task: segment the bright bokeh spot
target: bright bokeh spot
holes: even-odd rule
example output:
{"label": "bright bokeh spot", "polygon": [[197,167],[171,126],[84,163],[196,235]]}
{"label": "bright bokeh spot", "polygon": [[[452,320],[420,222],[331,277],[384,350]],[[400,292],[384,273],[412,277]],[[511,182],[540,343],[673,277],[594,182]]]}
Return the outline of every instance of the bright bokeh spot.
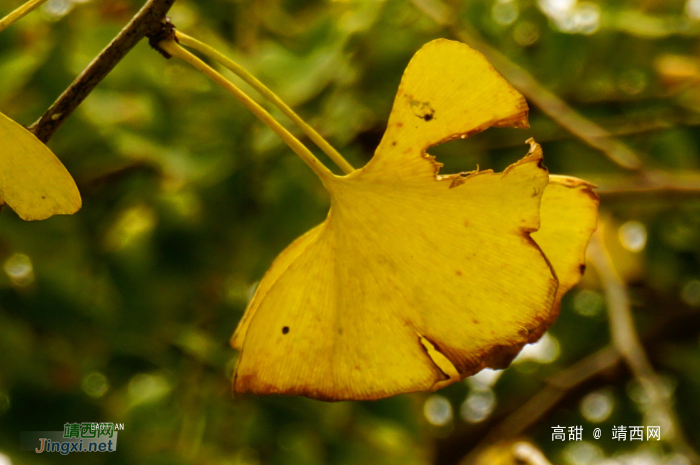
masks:
{"label": "bright bokeh spot", "polygon": [[573,14],[573,20],[575,31],[573,31],[588,35],[593,34],[598,31],[600,24],[600,7],[596,4],[588,2],[585,2],[578,5]]}
{"label": "bright bokeh spot", "polygon": [[539,0],[538,5],[540,9],[553,23],[561,32],[576,34],[584,34],[589,35],[597,32],[600,26],[600,8],[597,4],[590,2],[579,2],[576,0]]}
{"label": "bright bokeh spot", "polygon": [[109,390],[109,385],[106,377],[102,373],[96,372],[92,372],[85,376],[82,381],[81,385],[84,392],[89,396],[97,398],[102,396]]}
{"label": "bright bokeh spot", "polygon": [[606,390],[599,390],[591,393],[585,396],[581,402],[580,409],[582,414],[588,421],[596,423],[604,421],[610,416],[613,411],[615,402],[612,393]]}
{"label": "bright bokeh spot", "polygon": [[472,390],[460,407],[460,415],[463,420],[470,423],[476,423],[482,421],[490,416],[496,405],[496,397],[491,389],[487,389],[483,390]]}
{"label": "bright bokeh spot", "polygon": [[0,465],[12,465],[12,461],[11,461],[10,457],[2,453],[0,453]]}
{"label": "bright bokeh spot", "polygon": [[27,255],[19,253],[15,253],[7,259],[4,265],[4,271],[13,283],[18,286],[25,286],[31,284],[34,279],[33,268],[31,260]]}
{"label": "bright bokeh spot", "polygon": [[538,0],[538,6],[547,16],[552,17],[558,16],[570,13],[577,4],[577,0]]}
{"label": "bright bokeh spot", "polygon": [[489,389],[494,386],[497,381],[503,373],[503,370],[496,370],[487,368],[482,370],[473,376],[466,379],[466,383],[473,389]]}
{"label": "bright bokeh spot", "polygon": [[685,5],[685,13],[690,19],[695,20],[700,20],[700,0],[688,0]]}
{"label": "bright bokeh spot", "polygon": [[[644,385],[640,383],[636,378],[627,383],[627,393],[630,398],[641,407],[642,410],[646,410],[651,404],[650,398],[647,390]],[[661,375],[659,378],[660,382],[658,386],[660,395],[666,399],[670,399],[673,395],[677,386],[677,381],[673,378],[666,375]],[[656,420],[651,420],[644,423],[650,425],[657,425],[666,421],[666,418],[661,417]],[[662,427],[662,431],[666,431],[666,428]]]}
{"label": "bright bokeh spot", "polygon": [[681,297],[683,301],[687,304],[691,306],[700,306],[700,280],[695,279],[686,283],[683,287],[681,293]]}
{"label": "bright bokeh spot", "polygon": [[643,250],[647,241],[647,231],[645,227],[642,223],[635,221],[628,221],[619,228],[618,234],[620,242],[627,250],[634,252],[639,252]]}
{"label": "bright bokeh spot", "polygon": [[442,426],[447,424],[453,420],[453,410],[449,401],[444,397],[440,395],[432,395],[426,400],[424,407],[424,414],[428,422],[436,426]]}
{"label": "bright bokeh spot", "polygon": [[546,332],[539,341],[533,344],[529,344],[525,346],[513,363],[521,363],[525,361],[532,361],[544,364],[550,363],[557,359],[560,353],[560,346],[558,340],[553,336]]}
{"label": "bright bokeh spot", "polygon": [[601,460],[604,456],[602,449],[596,445],[586,441],[581,442],[572,442],[567,445],[564,450],[564,454],[565,463],[572,465],[598,465]]}
{"label": "bright bokeh spot", "polygon": [[501,25],[506,26],[513,24],[517,19],[519,15],[519,8],[516,2],[509,0],[497,0],[492,7],[492,17],[495,22]]}
{"label": "bright bokeh spot", "polygon": [[135,376],[130,380],[128,387],[128,394],[131,407],[141,404],[154,402],[162,398],[168,394],[172,388],[166,378],[161,375],[146,374],[142,373]]}
{"label": "bright bokeh spot", "polygon": [[49,20],[56,21],[60,19],[70,12],[74,6],[74,2],[71,0],[48,0],[43,7],[43,11],[46,16]]}
{"label": "bright bokeh spot", "polygon": [[594,316],[600,314],[604,307],[604,299],[600,292],[588,289],[584,289],[579,291],[574,298],[574,308],[576,312],[584,316]]}

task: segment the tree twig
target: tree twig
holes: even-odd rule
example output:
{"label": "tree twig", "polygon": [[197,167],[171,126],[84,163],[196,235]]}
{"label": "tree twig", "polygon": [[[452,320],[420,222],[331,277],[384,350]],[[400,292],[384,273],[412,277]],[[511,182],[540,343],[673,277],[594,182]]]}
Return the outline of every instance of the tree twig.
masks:
{"label": "tree twig", "polygon": [[700,465],[700,457],[687,442],[673,408],[669,397],[659,377],[654,370],[645,352],[635,327],[632,315],[629,295],[625,284],[618,274],[603,241],[601,227],[593,236],[588,249],[589,259],[598,272],[606,298],[612,341],[613,345],[628,365],[649,399],[648,413],[662,417],[668,421],[672,431],[666,431],[666,438],[674,449],[685,456],[695,465]]}
{"label": "tree twig", "polygon": [[642,168],[642,163],[639,157],[628,147],[614,138],[604,129],[578,113],[565,102],[542,85],[528,72],[516,64],[503,54],[480,39],[474,31],[469,31],[465,25],[458,26],[451,19],[458,16],[445,4],[440,0],[413,0],[414,5],[427,16],[450,32],[455,37],[481,52],[508,81],[546,114],[574,135],[593,147],[601,151],[612,161],[622,168],[633,170],[638,170]]}
{"label": "tree twig", "polygon": [[141,9],[110,43],[87,67],[59,97],[53,105],[29,128],[39,140],[46,143],[61,125],[90,93],[126,55],[141,39],[152,34],[157,34],[161,28],[168,12],[176,0],[148,0]]}
{"label": "tree twig", "polygon": [[567,395],[570,391],[596,376],[613,368],[620,362],[620,355],[614,347],[608,346],[592,354],[568,368],[550,377],[546,381],[547,385],[533,396],[524,404],[491,429],[487,435],[468,453],[460,463],[466,465],[474,463],[481,452],[499,441],[513,439],[520,435],[544,416]]}
{"label": "tree twig", "polygon": [[655,170],[635,173],[630,175],[587,175],[599,188],[595,191],[603,197],[644,194],[663,195],[680,195],[695,196],[700,195],[700,174],[696,171],[687,171],[667,172]]}

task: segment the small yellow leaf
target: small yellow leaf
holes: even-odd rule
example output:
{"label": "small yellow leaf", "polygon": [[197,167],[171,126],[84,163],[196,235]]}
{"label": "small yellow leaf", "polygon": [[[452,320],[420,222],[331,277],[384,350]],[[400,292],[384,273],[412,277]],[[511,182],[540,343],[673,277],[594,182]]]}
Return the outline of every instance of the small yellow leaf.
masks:
{"label": "small yellow leaf", "polygon": [[53,153],[30,132],[0,112],[0,202],[7,203],[23,220],[43,220],[55,214],[72,214],[79,210],[82,204],[80,195],[74,181],[64,166]]}
{"label": "small yellow leaf", "polygon": [[[528,155],[501,173],[486,171],[439,176],[439,165],[425,151],[433,144],[495,126],[527,127],[527,107],[523,98],[476,52],[460,43],[440,39],[426,45],[413,58],[402,79],[386,132],[371,162],[348,176],[322,179],[331,197],[332,204],[327,220],[294,242],[276,260],[262,280],[231,342],[241,352],[233,381],[237,392],[302,395],[325,400],[376,399],[401,393],[437,389],[488,367],[505,368],[526,343],[536,341],[554,320],[561,296],[580,277],[580,263],[597,218],[597,199],[584,181],[550,176],[542,163],[542,151],[533,141]],[[542,237],[540,246],[530,235],[538,230]]]}

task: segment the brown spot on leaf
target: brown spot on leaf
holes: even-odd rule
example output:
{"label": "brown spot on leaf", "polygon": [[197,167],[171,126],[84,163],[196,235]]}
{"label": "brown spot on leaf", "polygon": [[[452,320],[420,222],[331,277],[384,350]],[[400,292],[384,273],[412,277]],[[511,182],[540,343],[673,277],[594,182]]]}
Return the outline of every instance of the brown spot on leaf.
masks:
{"label": "brown spot on leaf", "polygon": [[456,270],[456,275],[458,276],[462,276],[463,274],[461,270]]}
{"label": "brown spot on leaf", "polygon": [[287,326],[284,326],[282,329],[282,333],[284,334],[288,334],[290,330],[291,329]]}
{"label": "brown spot on leaf", "polygon": [[409,102],[411,109],[415,116],[422,119],[427,122],[433,120],[435,116],[435,111],[431,106],[430,102],[426,102],[415,100],[407,95],[406,97]]}

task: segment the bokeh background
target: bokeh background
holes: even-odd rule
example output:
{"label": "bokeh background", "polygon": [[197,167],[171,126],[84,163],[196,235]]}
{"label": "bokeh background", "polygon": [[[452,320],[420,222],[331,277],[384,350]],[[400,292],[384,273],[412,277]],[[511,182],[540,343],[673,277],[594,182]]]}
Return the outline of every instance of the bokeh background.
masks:
{"label": "bokeh background", "polygon": [[[329,199],[313,173],[270,131],[233,99],[185,64],[166,60],[142,42],[113,70],[48,144],[76,178],[85,204],[77,215],[27,224],[6,207],[0,216],[0,463],[221,464],[403,464],[512,463],[512,440],[527,440],[553,463],[570,465],[691,464],[677,447],[681,434],[692,447],[700,441],[700,0],[579,1],[573,0],[492,0],[440,3],[436,0],[177,0],[170,16],[178,29],[209,42],[244,65],[294,107],[357,167],[367,162],[381,137],[403,69],[419,46],[437,37],[458,38],[500,53],[497,65],[510,79],[527,76],[521,89],[531,103],[531,130],[495,129],[432,149],[447,173],[480,168],[502,169],[526,154],[525,139],[533,137],[542,144],[550,172],[586,178],[600,186],[602,240],[629,293],[637,330],[659,380],[662,403],[678,413],[676,422],[659,414],[645,389],[611,347],[605,283],[591,264],[582,282],[564,298],[559,320],[540,343],[528,347],[509,370],[483,373],[439,392],[404,395],[376,402],[324,403],[301,398],[232,396],[229,380],[238,354],[227,345],[255,285],[278,252],[325,217]],[[125,0],[52,0],[0,35],[0,111],[29,126],[139,9],[142,2]],[[62,430],[64,422],[123,422],[115,454],[36,454],[18,451],[20,431]],[[661,425],[662,442],[612,441],[613,425]],[[552,426],[583,426],[584,441],[552,441]],[[584,140],[591,122],[610,134],[603,151]],[[642,170],[624,168],[614,157],[636,154]],[[19,0],[0,0],[0,17],[20,5]],[[546,89],[571,106],[547,105]],[[597,426],[604,432],[600,440],[591,435]]]}

